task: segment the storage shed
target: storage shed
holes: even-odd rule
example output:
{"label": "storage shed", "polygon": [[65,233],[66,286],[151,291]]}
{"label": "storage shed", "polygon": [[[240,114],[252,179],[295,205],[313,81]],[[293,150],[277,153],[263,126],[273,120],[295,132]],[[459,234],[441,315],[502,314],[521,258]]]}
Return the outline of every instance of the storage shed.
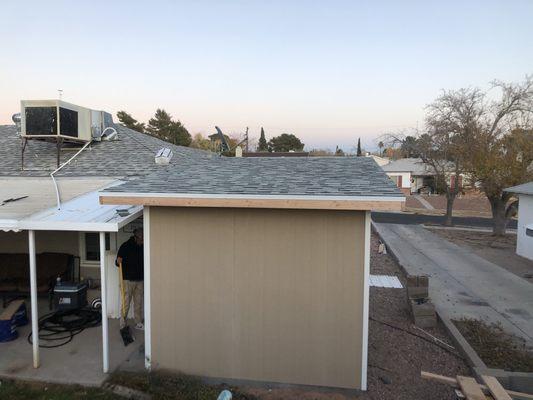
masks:
{"label": "storage shed", "polygon": [[516,253],[521,256],[533,260],[533,181],[505,189],[506,192],[514,193],[519,198],[518,217],[517,244]]}
{"label": "storage shed", "polygon": [[107,189],[100,193],[101,204],[144,205],[145,273],[145,350],[147,366],[153,369],[168,369],[205,377],[266,382],[312,385],[366,390],[370,239],[370,210],[400,210],[405,199],[400,191],[372,159],[364,157],[338,157],[334,158],[223,158],[182,168],[175,165],[150,176]]}

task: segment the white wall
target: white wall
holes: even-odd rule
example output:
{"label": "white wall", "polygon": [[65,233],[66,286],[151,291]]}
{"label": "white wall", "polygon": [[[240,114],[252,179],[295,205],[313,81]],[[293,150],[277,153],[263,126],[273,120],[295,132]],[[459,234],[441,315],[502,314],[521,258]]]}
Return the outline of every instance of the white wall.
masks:
{"label": "white wall", "polygon": [[526,225],[533,224],[533,195],[525,195],[519,195],[518,223],[517,240],[517,254],[527,258],[533,260],[533,237],[526,236]]}
{"label": "white wall", "polygon": [[411,177],[411,173],[409,172],[386,172],[389,177],[393,177],[402,176],[402,183],[401,188],[406,188],[410,189],[411,187],[411,181],[410,183]]}

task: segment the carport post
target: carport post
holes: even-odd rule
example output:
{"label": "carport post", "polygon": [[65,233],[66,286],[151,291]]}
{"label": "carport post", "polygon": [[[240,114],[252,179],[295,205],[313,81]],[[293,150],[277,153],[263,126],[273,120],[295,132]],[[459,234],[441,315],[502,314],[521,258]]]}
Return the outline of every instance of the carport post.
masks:
{"label": "carport post", "polygon": [[105,232],[100,232],[99,235],[100,253],[101,291],[101,304],[102,326],[102,336],[103,358],[103,372],[108,374],[109,368],[109,350],[108,329],[107,306],[107,293],[105,259]]}
{"label": "carport post", "polygon": [[38,368],[40,364],[39,355],[39,340],[38,309],[37,286],[36,261],[35,234],[33,230],[28,230],[29,250],[30,276],[31,315],[32,329],[33,364],[34,368]]}

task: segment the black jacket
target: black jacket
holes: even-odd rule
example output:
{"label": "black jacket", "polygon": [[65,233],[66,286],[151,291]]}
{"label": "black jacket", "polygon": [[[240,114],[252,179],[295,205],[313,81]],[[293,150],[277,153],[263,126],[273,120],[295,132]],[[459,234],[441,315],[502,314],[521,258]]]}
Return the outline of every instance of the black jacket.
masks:
{"label": "black jacket", "polygon": [[[117,256],[122,258],[123,275],[123,279],[133,281],[144,281],[144,254],[142,245],[138,246],[133,235],[129,240],[123,243],[120,247]],[[115,263],[118,267],[118,262],[116,259]]]}

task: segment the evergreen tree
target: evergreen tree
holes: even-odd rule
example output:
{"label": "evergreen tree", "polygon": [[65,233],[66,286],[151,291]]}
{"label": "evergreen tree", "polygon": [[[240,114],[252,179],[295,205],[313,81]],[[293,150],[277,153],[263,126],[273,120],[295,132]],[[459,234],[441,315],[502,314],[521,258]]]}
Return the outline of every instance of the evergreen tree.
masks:
{"label": "evergreen tree", "polygon": [[118,113],[117,111],[117,117],[122,124],[128,128],[139,132],[144,132],[145,130],[145,125],[144,123],[140,123],[129,114],[127,112],[123,111],[119,111]]}
{"label": "evergreen tree", "polygon": [[146,130],[154,136],[174,144],[184,146],[188,146],[191,144],[192,140],[191,136],[187,130],[180,121],[174,121],[169,113],[162,109],[157,109],[154,117],[150,119]]}
{"label": "evergreen tree", "polygon": [[258,144],[257,151],[260,152],[267,152],[269,151],[267,142],[265,136],[264,130],[262,126],[261,128],[261,133],[260,138]]}
{"label": "evergreen tree", "polygon": [[305,145],[293,134],[284,133],[279,136],[271,138],[268,143],[269,151],[278,152],[298,151],[302,151]]}
{"label": "evergreen tree", "polygon": [[358,138],[357,149],[357,156],[362,156],[361,143],[360,138]]}

